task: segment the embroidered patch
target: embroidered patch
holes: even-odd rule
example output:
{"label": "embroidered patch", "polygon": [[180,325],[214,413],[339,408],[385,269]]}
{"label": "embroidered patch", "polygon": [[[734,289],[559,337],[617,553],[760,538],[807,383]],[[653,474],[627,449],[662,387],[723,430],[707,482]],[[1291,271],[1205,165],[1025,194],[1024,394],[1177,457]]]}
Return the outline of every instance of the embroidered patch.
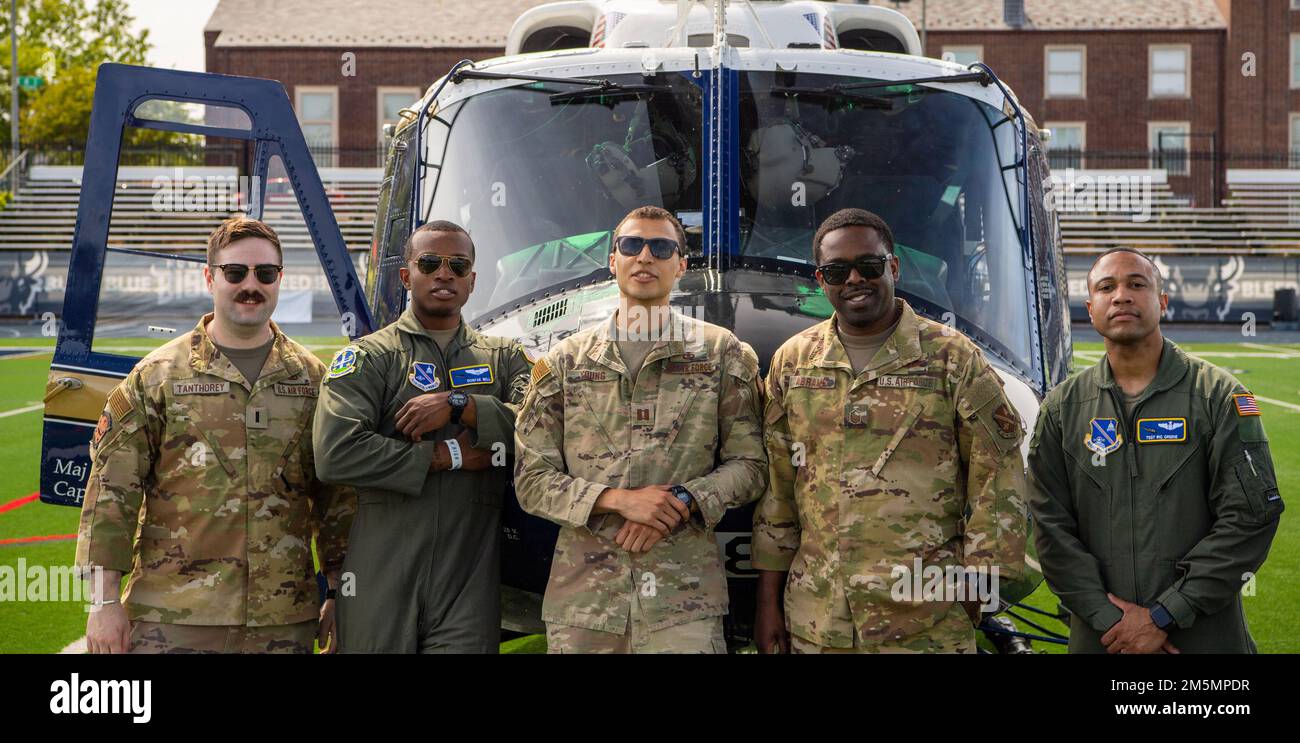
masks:
{"label": "embroidered patch", "polygon": [[355,371],[357,360],[357,349],[353,346],[347,346],[336,353],[328,369],[328,378],[339,378]]}
{"label": "embroidered patch", "polygon": [[475,365],[460,367],[449,370],[450,383],[453,388],[472,385],[487,384],[494,382],[494,378],[491,366],[487,364]]}
{"label": "embroidered patch", "polygon": [[1261,413],[1254,395],[1250,393],[1233,394],[1233,396],[1238,416],[1260,416]]}
{"label": "embroidered patch", "polygon": [[933,377],[917,376],[880,376],[877,381],[877,387],[896,388],[905,388],[938,389],[939,385],[939,379]]}
{"label": "embroidered patch", "polygon": [[1113,418],[1093,418],[1090,422],[1090,431],[1085,437],[1084,443],[1087,448],[1099,454],[1107,454],[1119,448],[1123,441],[1119,428],[1117,420]]}
{"label": "embroidered patch", "polygon": [[633,417],[632,426],[635,428],[653,428],[654,424],[654,407],[651,405],[635,405],[633,408]]}
{"label": "embroidered patch", "polygon": [[100,417],[94,433],[92,444],[97,446],[101,440],[112,428],[112,422],[113,418],[110,412],[106,411]]}
{"label": "embroidered patch", "polygon": [[689,374],[702,373],[711,374],[715,372],[717,368],[716,363],[704,362],[684,362],[677,361],[664,363],[664,373],[683,374]]}
{"label": "embroidered patch", "polygon": [[801,376],[795,376],[791,378],[790,388],[832,389],[836,386],[836,381],[834,377]]}
{"label": "embroidered patch", "polygon": [[1175,442],[1187,441],[1187,423],[1185,418],[1150,418],[1137,421],[1137,442],[1142,443]]}
{"label": "embroidered patch", "polygon": [[431,362],[421,362],[417,361],[411,363],[411,369],[408,375],[408,379],[412,385],[425,392],[433,391],[442,384],[436,373],[436,365]]}
{"label": "embroidered patch", "polygon": [[574,370],[569,373],[568,377],[568,381],[573,382],[587,382],[591,381],[600,382],[609,381],[611,378],[611,372],[600,370]]}
{"label": "embroidered patch", "polygon": [[993,413],[993,420],[997,426],[999,434],[1004,438],[1012,439],[1016,437],[1020,430],[1020,422],[1018,416],[1009,407],[1006,403],[1001,403]]}
{"label": "embroidered patch", "polygon": [[551,373],[551,369],[545,357],[540,357],[533,364],[530,375],[531,383],[535,385],[537,384]]}
{"label": "embroidered patch", "polygon": [[230,384],[227,380],[222,382],[173,382],[173,395],[185,395],[198,394],[202,395],[213,394],[221,394],[229,392]]}
{"label": "embroidered patch", "polygon": [[316,386],[309,384],[298,384],[278,383],[273,386],[273,390],[275,394],[285,396],[310,397],[318,397],[319,391]]}
{"label": "embroidered patch", "polygon": [[860,405],[855,405],[846,408],[844,424],[845,428],[865,428],[867,424],[869,412],[868,407]]}
{"label": "embroidered patch", "polygon": [[133,405],[129,397],[120,386],[116,388],[108,395],[107,406],[114,419],[120,420],[128,414],[133,409]]}

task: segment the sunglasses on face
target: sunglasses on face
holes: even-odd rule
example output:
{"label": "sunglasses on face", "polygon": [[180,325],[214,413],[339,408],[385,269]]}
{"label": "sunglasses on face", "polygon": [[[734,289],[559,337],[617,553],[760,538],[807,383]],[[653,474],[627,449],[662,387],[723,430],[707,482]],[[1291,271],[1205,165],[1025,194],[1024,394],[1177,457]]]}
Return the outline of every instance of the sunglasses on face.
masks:
{"label": "sunglasses on face", "polygon": [[272,284],[276,281],[283,269],[282,265],[270,264],[259,264],[255,266],[232,263],[228,264],[212,265],[211,268],[220,270],[228,283],[235,284],[242,283],[247,276],[251,269],[260,283],[267,285]]}
{"label": "sunglasses on face", "polygon": [[421,255],[414,261],[419,271],[423,274],[433,274],[440,270],[444,262],[448,264],[452,272],[458,277],[464,278],[470,273],[473,263],[470,258],[462,256],[447,256],[428,253]]}
{"label": "sunglasses on face", "polygon": [[817,272],[824,282],[831,285],[842,285],[847,281],[852,270],[856,269],[863,279],[876,279],[883,275],[886,267],[893,255],[880,256],[864,257],[850,263],[846,262],[829,263],[818,267]]}
{"label": "sunglasses on face", "polygon": [[634,257],[639,256],[643,248],[648,245],[652,256],[658,260],[666,260],[670,258],[682,248],[676,240],[665,238],[645,238],[638,236],[619,236],[614,242],[619,253],[627,257]]}

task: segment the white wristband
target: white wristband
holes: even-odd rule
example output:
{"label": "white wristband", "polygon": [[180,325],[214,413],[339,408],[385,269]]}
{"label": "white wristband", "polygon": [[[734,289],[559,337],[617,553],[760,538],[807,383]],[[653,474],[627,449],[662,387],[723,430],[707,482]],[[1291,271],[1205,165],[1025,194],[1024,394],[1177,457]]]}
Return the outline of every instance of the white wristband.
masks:
{"label": "white wristband", "polygon": [[454,439],[448,439],[444,441],[448,449],[451,460],[450,470],[458,470],[462,467],[463,461],[462,453],[460,447],[459,442]]}

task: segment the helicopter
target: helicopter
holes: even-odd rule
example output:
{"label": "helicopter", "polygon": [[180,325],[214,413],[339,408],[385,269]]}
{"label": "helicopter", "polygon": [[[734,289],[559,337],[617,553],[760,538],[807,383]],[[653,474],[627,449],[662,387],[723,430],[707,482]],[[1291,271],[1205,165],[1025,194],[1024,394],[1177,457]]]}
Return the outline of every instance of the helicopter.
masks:
{"label": "helicopter", "polygon": [[[458,62],[392,124],[364,276],[352,259],[284,87],[275,81],[107,64],[99,69],[63,314],[47,389],[40,494],[44,502],[78,507],[88,466],[88,443],[104,399],[138,358],[96,342],[98,302],[107,256],[160,257],[108,243],[123,129],[130,126],[236,139],[253,147],[247,215],[262,217],[267,183],[289,184],[347,336],[355,338],[396,320],[409,300],[397,274],[411,231],[435,219],[463,225],[476,243],[477,287],[462,310],[464,319],[482,333],[516,339],[534,359],[566,336],[609,319],[619,295],[607,265],[614,225],[633,208],[654,204],[674,214],[687,230],[687,270],[669,298],[674,310],[730,329],[766,362],[784,340],[833,314],[813,275],[811,238],[821,220],[843,207],[861,207],[879,214],[893,229],[902,276],[895,290],[920,314],[967,335],[983,350],[1027,428],[1032,429],[1043,394],[1066,378],[1072,363],[1064,261],[1042,131],[990,66],[924,58],[917,31],[904,15],[884,7],[793,0],[776,2],[580,0],[536,6],[515,20],[501,58]],[[537,633],[557,526],[524,513],[509,493],[503,513],[502,628],[513,633]],[[715,531],[731,601],[726,633],[732,647],[749,642],[758,574],[748,562],[753,505],[730,511]],[[999,650],[1024,652],[1028,640],[1063,642],[1062,636],[1018,615],[1036,634],[987,615],[980,627]],[[1018,603],[1042,581],[1030,551],[1027,577],[1001,590],[1002,608],[1044,612]],[[225,113],[186,123],[150,113],[161,102],[204,105]],[[201,256],[160,256],[201,263]]]}

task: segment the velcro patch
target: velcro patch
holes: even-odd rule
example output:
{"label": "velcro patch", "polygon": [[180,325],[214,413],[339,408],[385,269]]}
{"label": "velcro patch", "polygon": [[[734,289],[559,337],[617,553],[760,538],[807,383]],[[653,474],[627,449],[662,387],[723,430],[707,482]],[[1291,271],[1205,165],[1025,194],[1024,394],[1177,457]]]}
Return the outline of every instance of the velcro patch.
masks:
{"label": "velcro patch", "polygon": [[826,377],[798,375],[791,377],[790,388],[833,389],[836,385],[836,381],[834,377]]}
{"label": "velcro patch", "polygon": [[114,419],[120,420],[125,416],[133,409],[133,405],[129,397],[120,387],[115,387],[108,397],[107,406]]}
{"label": "velcro patch", "polygon": [[275,394],[285,396],[312,397],[317,397],[319,392],[316,386],[309,384],[296,384],[278,383],[273,386],[273,390]]}
{"label": "velcro patch", "polygon": [[230,382],[226,381],[220,382],[173,382],[173,395],[189,395],[196,394],[200,395],[221,394],[228,393],[230,389]]}
{"label": "velcro patch", "polygon": [[105,411],[100,417],[93,436],[92,444],[98,446],[103,436],[109,432],[112,428],[113,415],[109,411]]}
{"label": "velcro patch", "polygon": [[992,414],[992,418],[998,429],[998,434],[1004,438],[1011,439],[1016,438],[1020,431],[1020,421],[1017,415],[1009,407],[1006,403],[1002,403],[998,407]]}
{"label": "velcro patch", "polygon": [[1172,443],[1183,442],[1187,440],[1187,422],[1185,418],[1150,418],[1137,421],[1137,442],[1142,443]]}
{"label": "velcro patch", "polygon": [[1260,416],[1261,413],[1254,395],[1250,393],[1233,394],[1236,411],[1239,416]]}
{"label": "velcro patch", "polygon": [[896,376],[888,375],[877,378],[877,386],[888,388],[914,388],[935,390],[939,388],[939,379],[934,377],[918,376]]}
{"label": "velcro patch", "polygon": [[530,378],[533,385],[537,384],[546,377],[551,374],[551,369],[545,357],[541,357],[536,360],[531,369]]}
{"label": "velcro patch", "polygon": [[683,374],[691,374],[700,373],[711,374],[716,372],[717,364],[710,362],[667,362],[664,366],[664,373]]}
{"label": "velcro patch", "polygon": [[654,405],[642,404],[633,406],[633,417],[632,424],[633,428],[653,428],[654,424]]}
{"label": "velcro patch", "polygon": [[574,370],[569,373],[567,378],[569,382],[600,382],[609,381],[612,377],[611,372],[603,370]]}
{"label": "velcro patch", "polygon": [[344,376],[355,371],[357,362],[357,347],[349,345],[338,351],[335,355],[328,369],[328,378],[332,379]]}
{"label": "velcro patch", "polygon": [[454,368],[449,371],[452,388],[472,385],[489,384],[495,381],[492,368],[489,364],[480,364]]}

